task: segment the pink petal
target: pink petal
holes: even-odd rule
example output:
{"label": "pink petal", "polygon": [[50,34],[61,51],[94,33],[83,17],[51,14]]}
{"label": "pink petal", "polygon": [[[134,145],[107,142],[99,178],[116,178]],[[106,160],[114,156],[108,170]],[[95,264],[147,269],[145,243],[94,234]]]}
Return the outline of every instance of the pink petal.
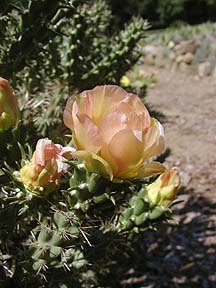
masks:
{"label": "pink petal", "polygon": [[100,134],[104,142],[108,144],[114,135],[121,130],[126,129],[127,127],[125,114],[118,112],[114,112],[109,114],[105,117],[103,119],[99,124],[99,126],[98,126]]}
{"label": "pink petal", "polygon": [[149,113],[147,109],[140,98],[137,95],[130,93],[126,100],[130,105],[137,114],[144,114],[148,119],[150,124],[150,117]]}
{"label": "pink petal", "polygon": [[127,122],[128,128],[136,130],[144,130],[145,128],[150,126],[151,120],[150,116],[147,109],[146,108],[140,99],[136,95],[132,94],[128,94],[128,96],[122,101],[118,104],[116,111],[123,113],[125,113],[127,117]]}
{"label": "pink petal", "polygon": [[40,164],[38,165],[44,166],[46,162],[50,161],[51,159],[56,157],[56,155],[60,154],[62,150],[62,146],[58,144],[55,145],[52,141],[47,138],[44,138],[37,141],[36,149],[34,155],[34,160],[35,164]]}
{"label": "pink petal", "polygon": [[65,161],[67,160],[63,157],[59,155],[58,154],[56,158],[57,170],[58,174],[60,175],[64,173],[66,173],[66,172],[68,168],[68,164],[63,161]]}
{"label": "pink petal", "polygon": [[107,159],[108,162],[111,168],[113,176],[114,174],[115,176],[119,168],[115,158],[114,158],[110,152],[110,151],[107,144],[105,143],[104,142],[100,152],[100,156],[101,156],[101,154],[103,159]]}
{"label": "pink petal", "polygon": [[73,157],[73,153],[77,150],[75,148],[69,147],[62,147],[61,155],[68,160],[69,160]]}
{"label": "pink petal", "polygon": [[72,109],[74,101],[74,97],[70,97],[67,102],[66,105],[63,115],[63,119],[64,123],[68,128],[73,129],[74,127],[72,113]]}
{"label": "pink petal", "polygon": [[74,118],[74,129],[75,135],[77,142],[78,147],[77,148],[82,150],[86,150],[93,153],[97,153],[100,149],[102,144],[101,138],[99,134],[99,130],[97,126],[92,121],[89,116],[82,114],[77,114]]}
{"label": "pink petal", "polygon": [[35,154],[34,152],[35,157],[34,158],[35,164],[38,164],[42,166],[45,165],[45,151],[47,143],[51,142],[52,141],[47,138],[42,139],[38,140],[36,147]]}
{"label": "pink petal", "polygon": [[144,114],[138,115],[133,112],[127,115],[127,127],[134,130],[142,131],[148,127],[149,127],[149,123],[148,119]]}
{"label": "pink petal", "polygon": [[[76,102],[78,106],[78,110],[80,114],[85,114],[91,117],[92,111],[92,99],[91,90],[87,91],[84,91],[76,97]],[[73,108],[73,114],[77,112],[74,109]]]}
{"label": "pink petal", "polygon": [[154,120],[156,126],[151,126],[143,135],[144,151],[143,156],[145,160],[146,160],[153,156],[156,156],[160,154],[164,151],[165,145],[163,132],[161,127],[163,126],[158,122],[159,121]]}
{"label": "pink petal", "polygon": [[95,123],[97,123],[108,114],[116,110],[116,105],[126,97],[128,93],[125,90],[118,86],[114,85],[104,85],[102,86],[97,86],[92,90],[88,91],[91,93],[92,97],[93,104],[92,109],[92,116]]}

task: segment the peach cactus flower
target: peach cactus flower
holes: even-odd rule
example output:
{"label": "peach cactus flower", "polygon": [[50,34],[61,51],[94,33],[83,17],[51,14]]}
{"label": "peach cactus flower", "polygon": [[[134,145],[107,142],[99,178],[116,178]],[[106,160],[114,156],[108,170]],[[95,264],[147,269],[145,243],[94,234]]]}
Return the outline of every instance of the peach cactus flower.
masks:
{"label": "peach cactus flower", "polygon": [[0,77],[0,132],[6,131],[15,125],[19,117],[19,111],[18,106],[14,92],[9,83],[6,79]]}
{"label": "peach cactus flower", "polygon": [[122,179],[139,178],[162,172],[165,168],[162,164],[155,162],[148,164],[144,164],[147,160],[153,156],[159,155],[164,149],[164,137],[162,125],[155,119],[151,118],[148,111],[138,96],[127,92],[120,87],[113,85],[96,86],[93,90],[84,91],[74,98],[69,98],[64,113],[64,122],[66,126],[72,130],[74,143],[77,149],[75,156],[86,161],[87,168],[91,171],[106,176]]}
{"label": "peach cactus flower", "polygon": [[176,167],[172,167],[174,168],[168,169],[162,174],[151,184],[147,186],[147,188],[148,196],[150,200],[154,205],[163,206],[168,206],[173,200],[176,194],[176,192],[180,184],[180,179],[179,175],[178,170]]}
{"label": "peach cactus flower", "polygon": [[41,139],[37,142],[36,149],[30,162],[21,168],[20,172],[21,182],[32,192],[36,194],[47,194],[52,191],[57,187],[60,176],[67,171],[68,165],[64,161],[71,158],[71,153],[75,149],[68,147],[63,147],[59,144],[54,144],[50,139],[44,138],[46,139]]}

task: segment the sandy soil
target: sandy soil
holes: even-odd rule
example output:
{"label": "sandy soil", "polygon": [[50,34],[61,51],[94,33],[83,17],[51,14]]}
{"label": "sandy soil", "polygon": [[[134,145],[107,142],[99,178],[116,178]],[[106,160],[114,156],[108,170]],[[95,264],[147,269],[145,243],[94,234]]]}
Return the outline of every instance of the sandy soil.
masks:
{"label": "sandy soil", "polygon": [[138,237],[135,247],[136,253],[124,280],[120,283],[122,288],[198,288],[216,288],[216,282],[216,165],[216,79],[205,78],[196,80],[193,75],[184,74],[178,71],[171,71],[167,69],[143,68],[148,71],[156,74],[157,82],[154,87],[149,89],[145,100],[152,112],[157,111],[164,116],[159,118],[165,127],[165,136],[167,145],[171,150],[171,154],[167,157],[166,161],[169,166],[175,165],[179,167],[182,181],[182,187],[178,194],[178,199],[184,201],[174,207],[175,222],[165,226],[160,225],[157,231],[147,231]]}
{"label": "sandy soil", "polygon": [[146,99],[154,109],[164,114],[165,137],[167,145],[171,150],[171,154],[167,159],[170,165],[174,165],[178,166],[181,172],[182,180],[182,185],[195,189],[197,193],[203,193],[213,201],[216,201],[216,80],[209,77],[201,79],[197,79],[192,75],[187,74],[177,71],[172,71],[165,69],[152,71],[156,74],[157,82],[154,87],[149,89]]}

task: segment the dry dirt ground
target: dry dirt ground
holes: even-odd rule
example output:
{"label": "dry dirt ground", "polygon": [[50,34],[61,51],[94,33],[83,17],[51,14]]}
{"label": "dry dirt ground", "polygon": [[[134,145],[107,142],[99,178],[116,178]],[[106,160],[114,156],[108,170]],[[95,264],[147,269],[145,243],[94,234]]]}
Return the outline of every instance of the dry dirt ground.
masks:
{"label": "dry dirt ground", "polygon": [[145,100],[152,111],[158,111],[163,114],[160,118],[165,128],[165,135],[167,146],[172,150],[165,162],[170,166],[176,165],[180,170],[182,185],[177,198],[184,201],[176,206],[175,213],[178,225],[174,223],[168,226],[159,227],[157,232],[148,232],[138,238],[135,246],[138,253],[126,277],[122,282],[122,287],[159,288],[216,288],[216,282],[216,79],[205,78],[197,79],[192,75],[166,69],[146,68],[156,74],[157,82],[152,88],[148,89],[148,94]]}
{"label": "dry dirt ground", "polygon": [[155,70],[157,81],[156,85],[148,91],[147,102],[152,105],[154,110],[158,110],[164,115],[165,137],[167,145],[171,150],[171,154],[167,160],[170,164],[178,166],[180,168],[182,179],[182,185],[195,189],[197,193],[201,193],[216,203],[216,79],[208,77],[201,79],[197,79],[192,75],[176,71],[164,70]]}

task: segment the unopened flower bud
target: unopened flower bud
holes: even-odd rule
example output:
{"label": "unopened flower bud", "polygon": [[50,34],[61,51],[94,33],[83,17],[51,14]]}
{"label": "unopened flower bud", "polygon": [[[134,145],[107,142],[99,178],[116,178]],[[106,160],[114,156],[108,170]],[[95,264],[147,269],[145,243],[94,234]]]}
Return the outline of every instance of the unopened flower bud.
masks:
{"label": "unopened flower bud", "polygon": [[30,162],[25,165],[20,171],[20,175],[22,183],[33,193],[39,195],[46,195],[57,187],[59,180],[60,176],[67,171],[68,166],[65,162],[69,157],[71,151],[72,153],[73,148],[67,147],[63,147],[58,144],[54,144],[50,139],[44,138],[46,139],[40,139],[36,145],[36,149]]}
{"label": "unopened flower bud", "polygon": [[6,131],[7,130],[13,127],[16,123],[19,117],[19,111],[18,106],[14,92],[9,83],[6,79],[0,77],[0,132]]}
{"label": "unopened flower bud", "polygon": [[173,200],[175,196],[180,183],[180,179],[179,177],[178,170],[175,166],[171,169],[167,170],[162,174],[151,184],[147,186],[147,190],[149,199],[154,205],[163,206],[168,206]]}

